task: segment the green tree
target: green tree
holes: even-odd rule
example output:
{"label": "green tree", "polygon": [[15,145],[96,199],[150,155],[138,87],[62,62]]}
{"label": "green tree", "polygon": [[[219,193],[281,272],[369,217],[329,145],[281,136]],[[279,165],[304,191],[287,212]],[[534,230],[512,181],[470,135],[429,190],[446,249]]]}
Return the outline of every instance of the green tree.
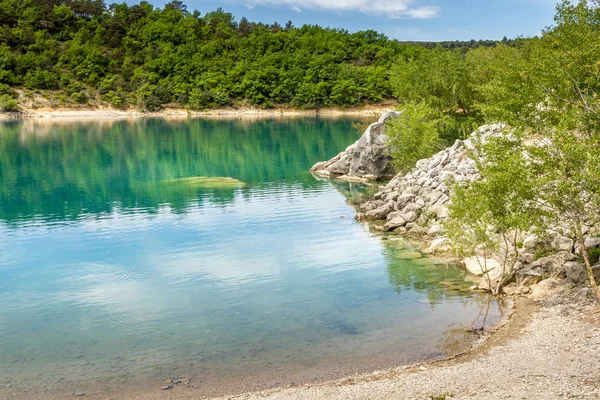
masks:
{"label": "green tree", "polygon": [[[520,142],[512,137],[502,138],[472,138],[474,145],[468,155],[476,164],[483,179],[473,181],[457,182],[453,184],[448,218],[444,223],[444,233],[450,240],[456,252],[462,256],[475,258],[491,292],[497,295],[501,289],[513,276],[519,253],[518,248],[522,232],[530,228],[536,217],[541,215],[534,196],[536,184],[528,162],[520,153]],[[490,259],[500,260],[500,269],[492,270],[488,264]]]}
{"label": "green tree", "polygon": [[390,155],[392,156],[394,165],[397,170],[401,172],[406,171],[414,166],[418,160],[428,157],[440,148],[441,142],[438,134],[440,123],[445,119],[441,114],[422,101],[421,103],[410,103],[403,106],[399,117],[389,121],[386,128],[386,133],[390,140]]}
{"label": "green tree", "polygon": [[[511,127],[507,134],[483,147],[488,158],[481,166],[482,178],[489,185],[499,185],[491,194],[504,197],[502,183],[505,175],[513,178],[514,187],[528,186],[529,193],[518,191],[513,194],[517,202],[526,201],[534,219],[527,219],[529,229],[551,229],[573,239],[577,244],[585,263],[591,287],[600,302],[600,290],[594,278],[590,257],[585,248],[585,226],[600,223],[600,103],[597,98],[600,87],[600,47],[597,34],[600,30],[600,9],[597,2],[591,3],[584,1],[574,4],[566,0],[557,6],[555,25],[546,31],[525,58],[498,70],[494,77],[480,88],[485,100],[481,107],[487,119],[506,123]],[[474,188],[470,195],[486,193],[481,189]],[[511,157],[501,156],[510,145]],[[520,218],[518,210],[513,210],[511,217]],[[493,220],[489,225],[497,227],[497,221]],[[502,171],[498,175],[489,171]]]}

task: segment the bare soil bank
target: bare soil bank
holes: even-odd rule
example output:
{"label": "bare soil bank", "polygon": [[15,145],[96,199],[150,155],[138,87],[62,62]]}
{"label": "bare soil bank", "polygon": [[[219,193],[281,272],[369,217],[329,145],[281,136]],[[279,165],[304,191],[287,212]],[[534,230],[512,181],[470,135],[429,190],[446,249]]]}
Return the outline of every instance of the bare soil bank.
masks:
{"label": "bare soil bank", "polygon": [[80,120],[98,120],[153,117],[170,118],[205,117],[218,118],[267,118],[290,117],[322,116],[329,117],[356,116],[369,116],[377,117],[389,108],[376,106],[372,107],[351,108],[347,109],[327,108],[315,110],[307,110],[288,108],[269,109],[249,108],[227,108],[204,111],[190,111],[179,108],[168,108],[158,112],[142,112],[134,110],[122,110],[95,108],[77,108],[73,109],[65,108],[47,108],[25,109],[19,112],[10,113],[0,112],[0,119],[31,118],[52,120],[57,119]]}

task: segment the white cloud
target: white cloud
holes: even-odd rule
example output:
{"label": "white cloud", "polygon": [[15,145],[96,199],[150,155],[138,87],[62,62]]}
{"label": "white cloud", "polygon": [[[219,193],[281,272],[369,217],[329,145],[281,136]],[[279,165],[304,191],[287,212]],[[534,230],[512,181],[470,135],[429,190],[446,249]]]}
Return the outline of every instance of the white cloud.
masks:
{"label": "white cloud", "polygon": [[414,6],[415,0],[237,0],[241,3],[249,7],[264,6],[286,6],[295,11],[310,10],[320,10],[340,12],[358,12],[371,15],[380,15],[392,18],[409,18],[426,19],[438,17],[440,12],[439,8],[435,6]]}

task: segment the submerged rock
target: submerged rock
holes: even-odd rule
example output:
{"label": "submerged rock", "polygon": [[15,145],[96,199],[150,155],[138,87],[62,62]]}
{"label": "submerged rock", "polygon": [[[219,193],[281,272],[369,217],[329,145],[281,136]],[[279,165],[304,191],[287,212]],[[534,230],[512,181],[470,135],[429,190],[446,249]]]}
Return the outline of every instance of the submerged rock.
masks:
{"label": "submerged rock", "polygon": [[399,253],[398,258],[403,259],[409,260],[413,260],[422,258],[422,254],[418,252],[412,251],[405,251],[407,252],[403,252]]}
{"label": "submerged rock", "polygon": [[230,177],[208,177],[201,176],[197,177],[189,177],[176,179],[164,180],[160,183],[167,185],[180,185],[192,188],[205,189],[235,189],[246,185],[244,182]]}
{"label": "submerged rock", "polygon": [[380,119],[368,127],[358,141],[351,145],[344,151],[327,161],[320,162],[314,165],[309,171],[321,176],[351,181],[365,182],[392,177],[394,172],[391,162],[391,158],[388,154],[389,150],[388,138],[385,134],[385,125],[388,120],[398,117],[399,113],[394,111],[388,111],[382,115]]}

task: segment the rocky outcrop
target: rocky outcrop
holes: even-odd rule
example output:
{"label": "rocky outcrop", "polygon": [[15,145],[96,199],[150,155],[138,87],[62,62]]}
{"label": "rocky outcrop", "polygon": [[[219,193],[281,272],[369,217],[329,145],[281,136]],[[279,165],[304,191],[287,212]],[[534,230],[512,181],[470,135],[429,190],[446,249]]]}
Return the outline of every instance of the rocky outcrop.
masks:
{"label": "rocky outcrop", "polygon": [[328,161],[320,162],[314,165],[309,172],[325,177],[351,181],[359,181],[363,182],[376,180],[390,178],[395,174],[391,162],[391,158],[388,154],[389,150],[388,138],[385,134],[385,125],[387,121],[398,116],[400,114],[391,110],[382,115],[380,119],[368,127],[358,141],[348,147],[347,149]]}
{"label": "rocky outcrop", "polygon": [[[451,251],[450,243],[442,235],[441,227],[448,214],[450,195],[449,189],[451,181],[468,181],[478,179],[480,176],[474,161],[468,158],[467,153],[472,146],[475,138],[485,141],[489,137],[502,134],[503,126],[496,124],[481,127],[466,141],[457,140],[454,145],[440,152],[428,159],[418,161],[415,168],[406,175],[398,174],[386,186],[381,186],[373,198],[360,206],[360,211],[355,218],[359,220],[375,220],[375,228],[384,231],[392,231],[429,239],[431,244],[427,252],[434,253]],[[578,246],[572,240],[561,235],[559,231],[549,232],[542,238],[532,235],[523,239],[514,270],[514,276],[505,288],[504,293],[511,294],[528,294],[537,300],[543,299],[551,293],[583,293],[588,280],[585,266],[582,262]],[[490,284],[496,287],[495,281],[500,279],[503,273],[501,264],[491,258],[483,261],[476,256],[463,260],[463,265],[474,275],[483,276],[484,272],[481,266],[485,265],[488,272],[477,287],[484,290],[490,290]],[[594,227],[586,226],[586,249],[600,249],[600,238],[594,237],[593,232],[597,232]],[[594,265],[593,272],[598,280],[600,277],[600,261]]]}
{"label": "rocky outcrop", "polygon": [[[383,225],[383,230],[388,231],[397,230],[401,232],[413,231],[418,234],[429,234],[434,237],[440,230],[440,224],[447,216],[448,211],[447,206],[450,199],[449,184],[451,180],[461,181],[478,179],[479,175],[474,161],[465,156],[467,149],[472,146],[471,139],[465,141],[457,140],[454,145],[438,153],[431,158],[418,161],[415,168],[406,175],[399,174],[377,192],[372,199],[361,206],[361,213],[356,217],[359,219],[384,220],[388,221]],[[484,138],[488,136],[500,134],[502,130],[502,125],[488,125],[480,128],[473,134]]]}

